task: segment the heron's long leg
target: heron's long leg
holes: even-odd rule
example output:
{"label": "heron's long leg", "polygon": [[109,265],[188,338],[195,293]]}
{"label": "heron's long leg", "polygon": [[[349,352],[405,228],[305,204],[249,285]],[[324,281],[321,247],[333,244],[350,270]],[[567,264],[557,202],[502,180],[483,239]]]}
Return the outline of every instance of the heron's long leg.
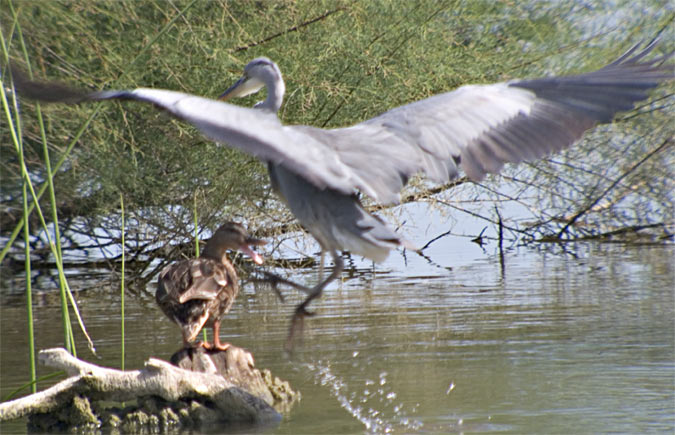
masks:
{"label": "heron's long leg", "polygon": [[336,253],[332,253],[337,268],[338,265],[338,260],[340,263],[340,269],[334,277],[335,270],[327,280],[323,281],[324,264],[325,256],[325,250],[322,249],[321,254],[319,277],[320,283],[313,287],[308,287],[297,283],[270,272],[263,272],[265,278],[264,282],[269,282],[282,302],[284,302],[284,298],[283,296],[277,287],[278,284],[284,284],[296,289],[309,295],[313,294],[316,290],[317,286],[323,288],[341,273],[343,266],[342,260]]}
{"label": "heron's long leg", "polygon": [[332,272],[326,280],[322,281],[312,288],[307,297],[302,303],[297,306],[292,319],[286,346],[286,350],[292,350],[293,339],[298,333],[301,337],[304,327],[304,317],[313,315],[314,313],[308,312],[306,309],[311,301],[321,296],[323,289],[331,282],[339,277],[344,268],[344,263],[341,256],[334,250],[330,250],[334,261],[334,267]]}
{"label": "heron's long leg", "polygon": [[[300,311],[304,312],[305,315],[312,315],[307,313],[305,309],[310,302],[321,295],[324,288],[331,282],[339,277],[344,268],[344,263],[341,256],[334,250],[331,250],[331,255],[334,261],[334,265],[332,273],[325,279],[312,288],[307,297],[296,309],[296,314]],[[323,257],[323,250],[322,255]]]}
{"label": "heron's long leg", "polygon": [[307,294],[311,294],[314,289],[300,284],[299,284],[275,274],[265,271],[264,270],[263,274],[266,278],[261,282],[269,282],[281,300],[284,301],[283,296],[280,292],[277,287],[278,284],[283,284],[287,285]]}
{"label": "heron's long leg", "polygon": [[323,281],[324,265],[325,255],[325,251],[323,248],[321,251],[320,261],[319,276],[319,281]]}

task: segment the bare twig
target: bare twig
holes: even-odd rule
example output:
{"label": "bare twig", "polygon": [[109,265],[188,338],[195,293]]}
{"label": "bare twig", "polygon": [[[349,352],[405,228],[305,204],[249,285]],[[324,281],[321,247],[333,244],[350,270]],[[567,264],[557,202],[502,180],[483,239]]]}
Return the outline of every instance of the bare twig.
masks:
{"label": "bare twig", "polygon": [[581,217],[592,209],[600,201],[625,178],[633,172],[640,166],[652,157],[673,144],[673,138],[668,138],[660,145],[648,153],[640,160],[632,166],[620,176],[607,188],[597,196],[595,200],[594,200],[584,208],[571,217],[559,232],[556,237],[561,238],[564,233]]}
{"label": "bare twig", "polygon": [[244,51],[257,46],[265,43],[276,38],[299,30],[302,28],[314,23],[322,20],[338,12],[342,11],[346,9],[346,7],[340,7],[333,10],[327,12],[319,16],[287,29],[270,36],[249,44],[235,48],[233,51],[236,52]]}

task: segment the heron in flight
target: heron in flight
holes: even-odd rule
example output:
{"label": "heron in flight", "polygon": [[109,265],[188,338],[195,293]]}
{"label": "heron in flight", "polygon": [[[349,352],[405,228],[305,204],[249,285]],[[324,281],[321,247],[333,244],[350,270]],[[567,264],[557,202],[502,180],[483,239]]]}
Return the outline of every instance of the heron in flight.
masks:
{"label": "heron in flight", "polygon": [[630,110],[636,102],[647,98],[648,91],[673,76],[672,66],[665,65],[666,56],[646,59],[657,42],[653,41],[641,50],[637,44],[614,62],[596,71],[575,75],[511,81],[485,85],[471,85],[398,107],[358,124],[346,128],[324,129],[301,125],[283,125],[276,115],[284,98],[285,86],[278,65],[264,57],[255,59],[245,66],[243,77],[221,96],[221,100],[244,96],[267,87],[267,98],[252,109],[174,91],[144,88],[130,90],[80,91],[59,84],[32,82],[15,72],[14,83],[21,95],[43,101],[76,103],[95,100],[128,99],[150,103],[193,125],[211,139],[255,156],[268,164],[271,183],[298,220],[333,259],[334,267],[330,275],[311,288],[303,287],[308,297],[296,308],[294,319],[302,319],[310,302],[320,296],[326,285],[339,276],[344,265],[339,251],[350,251],[376,261],[383,261],[390,251],[400,246],[413,249],[413,245],[381,219],[365,211],[357,196],[358,191],[381,203],[397,203],[402,188],[412,175],[423,174],[434,182],[444,183],[458,176],[461,170],[472,180],[480,180],[488,173],[498,173],[504,164],[537,159],[565,148],[579,140],[585,131],[600,123],[611,122],[617,112]]}

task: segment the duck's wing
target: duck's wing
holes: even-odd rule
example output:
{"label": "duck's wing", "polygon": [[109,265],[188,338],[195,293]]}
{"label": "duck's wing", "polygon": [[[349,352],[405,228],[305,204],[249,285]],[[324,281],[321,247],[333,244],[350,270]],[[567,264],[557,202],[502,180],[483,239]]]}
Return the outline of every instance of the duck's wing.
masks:
{"label": "duck's wing", "polygon": [[222,288],[228,284],[227,276],[222,267],[218,267],[217,262],[209,259],[200,258],[191,260],[184,260],[169,266],[159,273],[157,300],[160,305],[165,300],[172,300],[181,304],[193,299],[208,300],[214,300]]}
{"label": "duck's wing", "polygon": [[189,270],[187,272],[190,276],[191,285],[183,290],[178,300],[181,304],[194,299],[204,300],[215,300],[224,287],[229,284],[228,276],[225,270],[220,264],[213,260],[200,258],[191,261]]}

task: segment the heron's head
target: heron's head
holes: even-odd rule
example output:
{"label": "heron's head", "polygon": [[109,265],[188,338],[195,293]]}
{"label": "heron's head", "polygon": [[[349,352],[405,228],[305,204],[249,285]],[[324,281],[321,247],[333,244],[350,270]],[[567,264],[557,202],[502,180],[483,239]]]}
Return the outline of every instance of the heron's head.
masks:
{"label": "heron's head", "polygon": [[220,95],[219,100],[226,101],[233,98],[242,97],[255,93],[267,85],[268,90],[280,83],[283,83],[280,70],[276,64],[266,57],[259,57],[248,63],[244,69],[243,76],[233,85]]}

